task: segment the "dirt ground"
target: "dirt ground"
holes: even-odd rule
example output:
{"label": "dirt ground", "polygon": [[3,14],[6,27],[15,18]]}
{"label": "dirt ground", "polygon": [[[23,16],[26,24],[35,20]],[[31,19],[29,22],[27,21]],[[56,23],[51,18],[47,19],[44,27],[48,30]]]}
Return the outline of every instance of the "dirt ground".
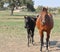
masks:
{"label": "dirt ground", "polygon": [[[7,34],[9,33],[3,34],[5,33],[0,33],[0,52],[40,52],[39,49],[40,51],[40,47],[39,38],[40,40],[39,35],[35,35],[34,38],[35,42],[34,43],[34,47],[31,43],[29,48],[27,45],[27,37],[26,36],[18,35],[20,36],[15,35]],[[51,37],[50,39],[50,43],[51,43],[49,48],[49,52],[60,52],[60,37],[58,36],[54,36],[56,37]],[[46,48],[44,44],[43,51],[44,52],[46,52]]]}

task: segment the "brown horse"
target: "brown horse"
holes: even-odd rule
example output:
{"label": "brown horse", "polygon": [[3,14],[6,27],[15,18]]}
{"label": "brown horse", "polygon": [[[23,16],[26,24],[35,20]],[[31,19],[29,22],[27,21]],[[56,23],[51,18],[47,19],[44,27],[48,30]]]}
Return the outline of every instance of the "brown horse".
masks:
{"label": "brown horse", "polygon": [[36,21],[36,25],[39,31],[41,40],[41,46],[40,51],[42,52],[43,40],[44,35],[43,32],[45,31],[47,34],[46,42],[46,46],[47,52],[50,50],[48,50],[48,46],[50,35],[51,30],[53,27],[53,23],[54,25],[52,16],[49,12],[48,14],[48,9],[44,7],[43,8],[40,14],[42,15],[39,15]]}

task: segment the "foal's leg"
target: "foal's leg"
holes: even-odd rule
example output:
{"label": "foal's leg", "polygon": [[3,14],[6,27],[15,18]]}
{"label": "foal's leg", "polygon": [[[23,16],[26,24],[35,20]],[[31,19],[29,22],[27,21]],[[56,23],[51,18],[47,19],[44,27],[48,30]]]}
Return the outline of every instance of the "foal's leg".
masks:
{"label": "foal's leg", "polygon": [[29,48],[30,36],[30,29],[27,29],[28,36],[27,34],[28,42],[28,46]]}
{"label": "foal's leg", "polygon": [[49,52],[48,47],[49,40],[50,36],[50,32],[47,32],[46,44],[46,48],[47,52]]}
{"label": "foal's leg", "polygon": [[41,37],[40,41],[41,39],[41,44],[40,51],[42,52],[43,40],[43,33],[44,32],[40,31],[40,39]]}
{"label": "foal's leg", "polygon": [[32,30],[32,36],[31,34],[32,40],[32,45],[34,41],[34,30]]}

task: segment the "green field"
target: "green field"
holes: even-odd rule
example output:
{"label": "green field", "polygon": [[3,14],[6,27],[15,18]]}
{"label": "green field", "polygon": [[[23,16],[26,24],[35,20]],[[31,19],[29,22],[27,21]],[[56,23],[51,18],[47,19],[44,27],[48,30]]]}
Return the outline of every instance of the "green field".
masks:
{"label": "green field", "polygon": [[[34,13],[31,14],[30,12],[27,13],[26,11],[25,13],[21,12],[21,15],[19,11],[19,13],[14,13],[14,15],[12,16],[10,16],[10,12],[8,11],[0,11],[0,31],[5,32],[4,29],[6,30],[7,29],[8,31],[13,30],[13,27],[15,30],[15,26],[17,30],[15,31],[17,32],[19,28],[19,34],[21,34],[22,33],[23,35],[23,30],[25,33],[24,23],[24,19],[23,15],[31,15],[31,16],[36,14]],[[53,34],[58,33],[59,35],[60,29],[60,16],[57,15],[53,17],[54,19],[54,27],[52,32]],[[4,27],[5,27],[7,28],[3,28]]]}

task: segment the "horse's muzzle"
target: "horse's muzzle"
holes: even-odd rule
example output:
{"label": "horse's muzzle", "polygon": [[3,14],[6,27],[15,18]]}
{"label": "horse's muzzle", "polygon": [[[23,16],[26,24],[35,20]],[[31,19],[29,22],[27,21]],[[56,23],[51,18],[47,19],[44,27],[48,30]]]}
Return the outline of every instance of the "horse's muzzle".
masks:
{"label": "horse's muzzle", "polygon": [[25,28],[29,28],[29,26],[25,26]]}

